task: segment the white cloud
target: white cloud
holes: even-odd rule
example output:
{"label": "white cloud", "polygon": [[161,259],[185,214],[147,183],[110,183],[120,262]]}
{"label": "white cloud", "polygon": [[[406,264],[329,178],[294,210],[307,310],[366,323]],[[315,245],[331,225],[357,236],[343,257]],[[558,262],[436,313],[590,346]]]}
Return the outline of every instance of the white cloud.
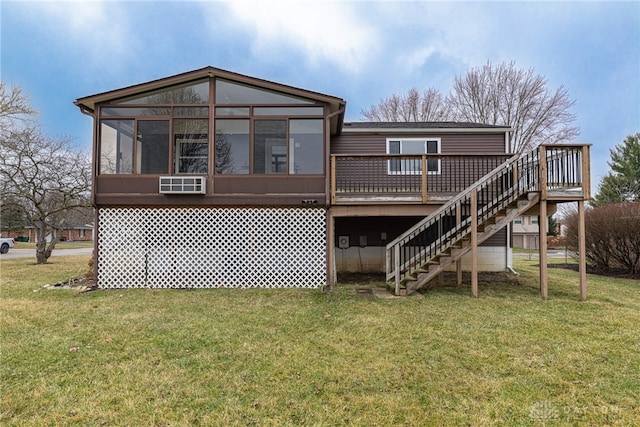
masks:
{"label": "white cloud", "polygon": [[[122,70],[117,64],[123,64],[125,58],[130,58],[132,46],[135,41],[129,30],[127,15],[118,2],[108,2],[95,0],[82,2],[52,2],[33,3],[36,7],[29,12],[33,14],[31,21],[40,23],[41,29],[49,33],[53,43],[57,44],[61,51],[78,56],[73,60],[91,61],[93,65],[105,67],[104,71],[111,70]],[[87,63],[80,63],[80,67],[88,65]]]}
{"label": "white cloud", "polygon": [[[253,36],[251,44],[254,55],[261,58],[280,54],[284,48],[298,49],[311,64],[327,63],[349,72],[356,72],[364,68],[368,60],[374,53],[378,44],[376,31],[363,22],[348,3],[331,2],[271,1],[256,2],[232,0],[225,4],[234,21]],[[212,19],[211,26],[217,26],[216,19]]]}

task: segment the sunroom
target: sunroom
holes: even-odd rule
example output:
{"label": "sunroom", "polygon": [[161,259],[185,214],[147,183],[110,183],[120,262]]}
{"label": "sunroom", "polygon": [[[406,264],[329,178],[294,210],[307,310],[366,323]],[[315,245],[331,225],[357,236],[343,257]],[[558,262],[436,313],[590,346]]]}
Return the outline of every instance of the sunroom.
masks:
{"label": "sunroom", "polygon": [[[208,67],[204,69],[166,79],[79,99],[75,104],[96,118],[94,161],[96,168],[95,191],[96,202],[114,204],[137,202],[127,199],[127,194],[134,194],[141,204],[155,203],[165,204],[162,194],[191,193],[204,195],[200,201],[185,198],[182,202],[226,205],[233,199],[240,204],[251,201],[242,195],[264,195],[275,204],[302,204],[302,199],[325,205],[330,134],[337,131],[344,109],[344,101],[337,98],[256,79]],[[169,187],[161,187],[162,177],[176,177],[165,182]],[[294,201],[286,195],[305,194]],[[280,200],[274,195],[286,196]]]}

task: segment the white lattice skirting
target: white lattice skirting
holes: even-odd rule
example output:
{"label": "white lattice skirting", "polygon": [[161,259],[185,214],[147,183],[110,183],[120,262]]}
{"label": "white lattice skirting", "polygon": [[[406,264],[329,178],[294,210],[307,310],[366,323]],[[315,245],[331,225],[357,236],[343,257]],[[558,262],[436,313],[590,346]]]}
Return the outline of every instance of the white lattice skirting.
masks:
{"label": "white lattice skirting", "polygon": [[271,288],[288,287],[315,288],[326,284],[326,218],[324,209],[311,208],[99,208],[98,213],[98,286],[102,288],[243,288],[260,287]]}

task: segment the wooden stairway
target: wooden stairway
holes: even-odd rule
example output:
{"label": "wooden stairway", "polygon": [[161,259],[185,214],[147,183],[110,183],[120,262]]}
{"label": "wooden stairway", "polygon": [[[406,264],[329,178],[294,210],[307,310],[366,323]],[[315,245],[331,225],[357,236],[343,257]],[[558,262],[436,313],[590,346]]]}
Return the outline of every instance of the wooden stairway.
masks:
{"label": "wooden stairway", "polygon": [[[460,260],[463,256],[471,251],[471,240],[467,235],[457,241],[432,259],[423,265],[411,271],[401,279],[401,288],[404,287],[407,294],[413,293],[444,271],[452,264]],[[519,199],[482,224],[478,224],[477,244],[479,245],[496,233],[498,231],[538,203],[540,196],[536,193],[530,193],[529,197]]]}
{"label": "wooden stairway", "polygon": [[387,280],[392,282],[392,287],[396,295],[411,294],[422,287],[452,264],[525,212],[538,203],[540,199],[539,180],[540,174],[539,153],[537,149],[526,155],[514,156],[469,187],[387,245],[386,252],[386,262]]}

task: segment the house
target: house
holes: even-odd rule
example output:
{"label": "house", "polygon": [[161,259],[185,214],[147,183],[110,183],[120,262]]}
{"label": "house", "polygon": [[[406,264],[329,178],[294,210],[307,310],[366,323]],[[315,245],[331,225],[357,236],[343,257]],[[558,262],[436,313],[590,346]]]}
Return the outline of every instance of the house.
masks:
{"label": "house", "polygon": [[93,228],[94,228],[92,224],[82,224],[70,222],[65,221],[60,237],[60,241],[88,241],[93,240]]}
{"label": "house", "polygon": [[[92,224],[83,224],[65,221],[60,232],[59,241],[89,241],[93,240],[93,234],[94,228]],[[12,237],[18,241],[24,241],[37,243],[37,228],[31,225],[25,225],[24,229],[20,231],[7,231],[8,237]],[[51,235],[47,236],[47,241],[51,241]]]}
{"label": "house", "polygon": [[320,287],[333,285],[338,271],[384,271],[398,294],[415,291],[446,269],[463,270],[505,270],[511,266],[508,224],[524,212],[552,212],[557,202],[588,199],[588,145],[544,146],[522,157],[507,153],[510,128],[470,123],[344,123],[346,102],[341,98],[210,67],[194,71],[78,99],[75,104],[94,119],[92,202],[96,208],[95,276],[99,287]]}
{"label": "house", "polygon": [[[512,234],[513,247],[525,249],[539,249],[539,224],[540,218],[535,215],[524,215],[518,217],[513,221]],[[565,240],[558,236],[562,236],[562,227],[560,223],[549,219],[547,231],[547,247],[551,248],[559,243]]]}
{"label": "house", "polygon": [[539,218],[535,215],[524,215],[516,218],[513,223],[512,235],[513,247],[527,249],[539,249]]}

